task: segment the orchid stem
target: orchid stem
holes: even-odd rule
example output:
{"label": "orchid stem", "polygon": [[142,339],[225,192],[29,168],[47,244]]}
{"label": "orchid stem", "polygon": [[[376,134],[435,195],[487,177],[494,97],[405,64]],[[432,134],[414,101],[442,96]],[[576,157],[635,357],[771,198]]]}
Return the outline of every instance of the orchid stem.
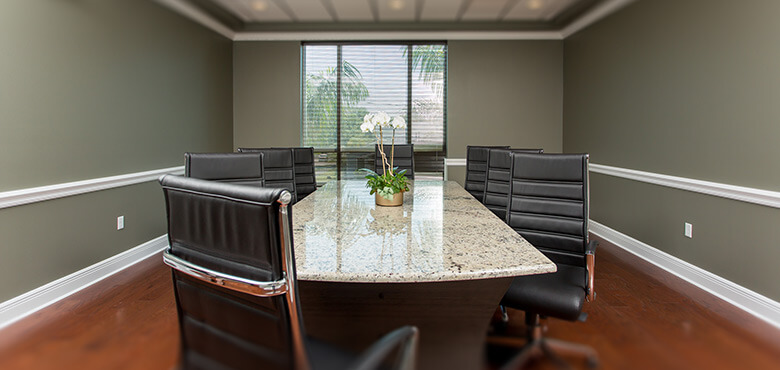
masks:
{"label": "orchid stem", "polygon": [[387,171],[386,166],[387,160],[384,152],[383,143],[383,133],[381,125],[379,128],[380,135],[379,133],[379,141],[378,146],[380,153],[382,157],[383,173],[383,175],[386,175]]}
{"label": "orchid stem", "polygon": [[391,145],[391,151],[390,164],[390,168],[391,174],[393,174],[394,168],[394,143],[396,128],[394,127],[393,129]]}

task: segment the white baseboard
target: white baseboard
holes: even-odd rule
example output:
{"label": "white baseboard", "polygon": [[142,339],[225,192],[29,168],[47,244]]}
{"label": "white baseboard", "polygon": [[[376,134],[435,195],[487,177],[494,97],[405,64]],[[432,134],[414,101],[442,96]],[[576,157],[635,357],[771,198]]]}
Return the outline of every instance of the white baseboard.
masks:
{"label": "white baseboard", "polygon": [[[597,222],[590,219],[589,224],[590,232],[712,294],[765,321],[780,329],[780,303],[753,291],[666,253]],[[143,244],[14,298],[0,304],[0,328],[5,327],[37,311],[50,305],[163,250],[167,245],[167,235],[162,235]]]}
{"label": "white baseboard", "polygon": [[771,324],[776,327],[780,328],[780,303],[744,287],[691,264],[622,233],[590,219],[589,224],[590,232],[631,253],[663,269],[700,288],[759,318]]}
{"label": "white baseboard", "polygon": [[163,250],[168,244],[167,235],[163,235],[145,243],[92,265],[81,270],[59,279],[0,304],[0,328],[5,327],[29,315],[85,288]]}

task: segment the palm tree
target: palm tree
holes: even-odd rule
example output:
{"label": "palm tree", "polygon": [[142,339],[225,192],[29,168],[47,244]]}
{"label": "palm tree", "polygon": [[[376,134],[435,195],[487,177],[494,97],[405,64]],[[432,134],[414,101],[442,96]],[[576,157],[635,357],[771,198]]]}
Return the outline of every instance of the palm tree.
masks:
{"label": "palm tree", "polygon": [[432,149],[439,150],[444,141],[443,127],[442,123],[444,119],[443,111],[444,105],[444,94],[446,62],[446,52],[445,45],[428,44],[404,47],[404,55],[408,57],[407,53],[411,51],[412,70],[416,77],[429,87],[433,94],[417,94],[413,97],[412,110],[417,124],[421,127],[434,128],[438,127],[442,128],[441,132],[428,134],[416,138],[415,146],[421,150]]}
{"label": "palm tree", "polygon": [[[306,77],[304,114],[306,143],[317,148],[336,148],[336,130],[338,91],[337,86],[338,70],[334,66],[314,73],[307,73]],[[347,61],[343,61],[342,67],[343,71],[341,83],[341,100],[342,120],[346,117],[351,118],[365,110],[356,106],[369,97],[369,92],[362,80],[362,75],[356,67]],[[333,135],[316,135],[327,132]]]}
{"label": "palm tree", "polygon": [[[412,52],[412,64],[413,70],[417,72],[420,79],[432,88],[432,90],[441,98],[443,95],[445,65],[446,61],[445,46],[432,44],[430,45],[414,45]],[[412,45],[404,49],[404,56],[406,56]]]}

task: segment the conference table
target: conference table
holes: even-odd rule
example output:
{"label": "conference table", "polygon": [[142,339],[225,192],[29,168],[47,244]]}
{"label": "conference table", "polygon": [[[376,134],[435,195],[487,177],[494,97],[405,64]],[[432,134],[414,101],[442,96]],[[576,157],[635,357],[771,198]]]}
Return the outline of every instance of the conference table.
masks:
{"label": "conference table", "polygon": [[453,181],[419,180],[413,181],[401,207],[378,207],[364,180],[342,180],[328,183],[293,206],[293,240],[300,299],[305,329],[310,336],[358,351],[393,329],[405,325],[416,325],[420,330],[418,369],[481,369],[484,365],[484,343],[491,317],[514,276],[554,272],[557,266]]}

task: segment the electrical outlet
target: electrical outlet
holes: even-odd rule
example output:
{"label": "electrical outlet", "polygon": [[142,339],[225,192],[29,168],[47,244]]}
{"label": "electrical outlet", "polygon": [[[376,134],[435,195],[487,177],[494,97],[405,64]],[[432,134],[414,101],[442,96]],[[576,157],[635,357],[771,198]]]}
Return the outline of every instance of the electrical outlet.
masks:
{"label": "electrical outlet", "polygon": [[117,230],[122,230],[124,227],[124,216],[121,216],[117,217]]}
{"label": "electrical outlet", "polygon": [[692,238],[692,224],[686,222],[685,225],[684,233],[686,237],[691,238]]}

